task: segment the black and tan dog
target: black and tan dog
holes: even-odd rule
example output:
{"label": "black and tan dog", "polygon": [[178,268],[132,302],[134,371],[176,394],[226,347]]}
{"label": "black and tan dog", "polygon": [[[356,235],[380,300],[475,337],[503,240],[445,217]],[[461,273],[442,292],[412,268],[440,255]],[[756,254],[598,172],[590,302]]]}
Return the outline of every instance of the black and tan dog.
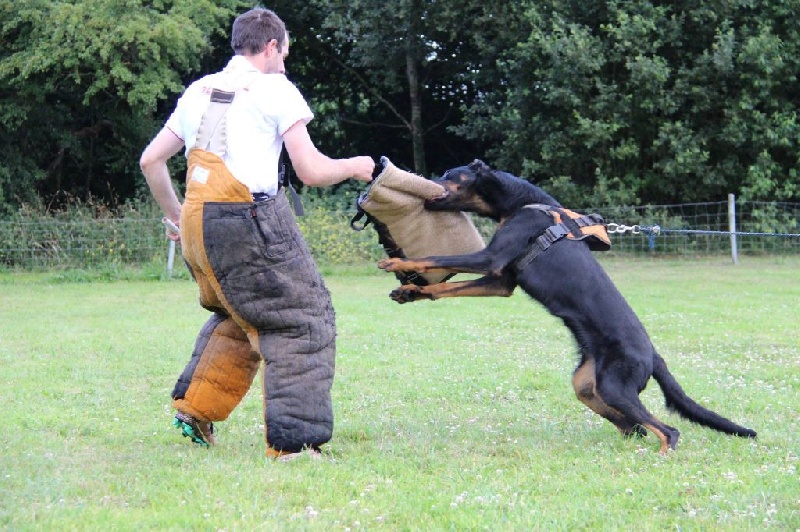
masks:
{"label": "black and tan dog", "polygon": [[680,432],[652,416],[638,398],[652,374],[661,388],[668,408],[690,421],[736,436],[755,438],[756,432],[738,425],[699,405],[685,394],[654,347],[642,324],[590,251],[590,246],[602,247],[607,238],[601,218],[582,216],[562,208],[558,202],[538,187],[504,172],[494,171],[477,159],[471,165],[450,170],[437,182],[447,190],[443,197],[426,202],[426,208],[432,210],[473,212],[499,222],[498,229],[485,249],[474,254],[401,259],[393,258],[382,260],[378,267],[391,272],[445,272],[486,274],[478,279],[425,286],[405,285],[393,291],[390,297],[400,303],[429,299],[471,296],[510,296],[517,285],[569,327],[578,344],[581,358],[572,378],[576,396],[592,410],[609,420],[625,435],[646,434],[645,428],[656,434],[661,443],[660,452],[675,449]]}

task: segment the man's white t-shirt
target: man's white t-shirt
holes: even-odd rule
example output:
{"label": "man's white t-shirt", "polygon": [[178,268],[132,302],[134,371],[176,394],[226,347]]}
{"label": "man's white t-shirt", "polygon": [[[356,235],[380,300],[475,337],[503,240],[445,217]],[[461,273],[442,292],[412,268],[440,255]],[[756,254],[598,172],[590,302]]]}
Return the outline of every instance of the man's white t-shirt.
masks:
{"label": "man's white t-shirt", "polygon": [[192,83],[178,101],[176,108],[166,123],[166,127],[184,141],[187,155],[194,146],[201,119],[209,104],[212,89],[235,91],[236,95],[227,112],[227,149],[222,159],[235,178],[248,187],[252,193],[263,192],[271,196],[276,194],[278,189],[278,164],[285,131],[299,121],[310,122],[314,114],[297,88],[283,74],[263,74],[242,56],[234,56],[222,71],[202,78]]}

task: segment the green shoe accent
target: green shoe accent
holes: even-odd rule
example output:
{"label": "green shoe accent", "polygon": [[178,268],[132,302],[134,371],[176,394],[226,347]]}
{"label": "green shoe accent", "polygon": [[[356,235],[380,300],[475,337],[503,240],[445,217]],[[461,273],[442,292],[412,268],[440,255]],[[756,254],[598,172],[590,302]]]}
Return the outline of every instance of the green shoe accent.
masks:
{"label": "green shoe accent", "polygon": [[192,417],[182,413],[177,413],[172,423],[174,427],[179,429],[184,437],[189,437],[192,442],[208,448],[209,444],[205,440],[201,431],[196,421]]}

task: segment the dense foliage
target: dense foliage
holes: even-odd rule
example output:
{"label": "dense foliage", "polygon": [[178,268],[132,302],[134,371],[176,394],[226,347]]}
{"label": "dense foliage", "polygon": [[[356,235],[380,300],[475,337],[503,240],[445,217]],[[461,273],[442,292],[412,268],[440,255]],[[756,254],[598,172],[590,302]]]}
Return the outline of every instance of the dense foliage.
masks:
{"label": "dense foliage", "polygon": [[[797,200],[799,144],[797,74],[800,69],[800,31],[795,19],[800,0],[777,2],[726,0],[675,2],[581,2],[557,0],[487,3],[474,0],[397,0],[388,4],[375,0],[277,0],[267,4],[284,18],[293,38],[288,73],[307,96],[317,116],[311,127],[316,144],[332,157],[363,153],[388,156],[397,164],[429,176],[477,157],[546,185],[565,202],[584,205],[664,203],[716,200],[731,192],[750,200]],[[0,143],[0,212],[9,212],[24,203],[61,201],[65,196],[94,197],[113,203],[142,196],[144,186],[137,164],[139,152],[164,121],[186,83],[198,75],[219,69],[229,58],[228,36],[234,15],[253,4],[239,0],[77,0],[54,2],[39,0],[0,0]],[[175,175],[180,178],[181,161],[175,159]]]}
{"label": "dense foliage", "polygon": [[90,0],[55,2],[40,0],[0,0],[0,141],[4,147],[0,165],[0,206],[35,201],[39,195],[49,200],[60,195],[84,197],[97,196],[111,200],[131,198],[142,183],[138,166],[138,155],[161,123],[165,112],[174,102],[174,97],[183,90],[185,76],[200,70],[213,54],[212,41],[216,35],[225,36],[227,26],[243,4],[239,0],[209,1]]}
{"label": "dense foliage", "polygon": [[800,2],[701,1],[678,2],[627,2],[620,0],[598,3],[550,1],[532,3],[521,17],[529,30],[525,39],[504,55],[502,70],[504,80],[471,107],[471,119],[456,128],[466,134],[495,139],[496,145],[490,152],[500,165],[548,183],[549,187],[564,200],[590,196],[593,204],[659,202],[691,202],[723,197],[729,191],[748,199],[787,199],[800,197],[797,174],[800,132],[797,120],[800,34],[794,17]]}

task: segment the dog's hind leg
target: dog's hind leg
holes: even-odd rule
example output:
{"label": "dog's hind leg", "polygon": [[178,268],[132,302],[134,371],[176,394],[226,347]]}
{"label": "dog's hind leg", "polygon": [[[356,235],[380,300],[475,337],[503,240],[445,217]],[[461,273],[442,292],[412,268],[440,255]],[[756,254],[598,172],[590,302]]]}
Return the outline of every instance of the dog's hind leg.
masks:
{"label": "dog's hind leg", "polygon": [[592,410],[609,421],[616,426],[623,436],[646,436],[646,430],[640,425],[630,423],[624,415],[604,402],[596,392],[595,362],[593,358],[584,358],[574,372],[572,382],[577,398]]}
{"label": "dog's hind leg", "polygon": [[628,425],[634,427],[638,425],[650,430],[658,437],[661,443],[659,453],[664,454],[670,449],[675,449],[680,435],[678,430],[663,423],[650,413],[641,402],[639,398],[639,392],[631,382],[624,382],[616,373],[604,372],[595,385],[595,394],[612,410],[622,415]]}

